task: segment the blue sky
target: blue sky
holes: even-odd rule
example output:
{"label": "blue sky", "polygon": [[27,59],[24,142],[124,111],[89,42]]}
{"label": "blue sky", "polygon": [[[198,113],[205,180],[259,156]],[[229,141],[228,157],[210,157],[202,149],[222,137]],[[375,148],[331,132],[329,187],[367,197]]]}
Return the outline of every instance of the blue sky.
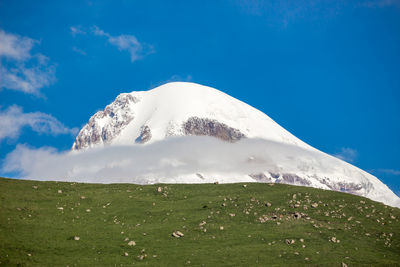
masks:
{"label": "blue sky", "polygon": [[92,114],[110,103],[119,93],[149,89],[168,81],[190,81],[215,87],[261,110],[302,140],[323,151],[340,157],[377,176],[396,193],[400,194],[400,0],[342,1],[92,1],[34,1],[0,0],[0,125],[0,157],[1,161],[21,143],[37,148],[47,146],[65,150],[71,147],[77,129],[84,125]]}

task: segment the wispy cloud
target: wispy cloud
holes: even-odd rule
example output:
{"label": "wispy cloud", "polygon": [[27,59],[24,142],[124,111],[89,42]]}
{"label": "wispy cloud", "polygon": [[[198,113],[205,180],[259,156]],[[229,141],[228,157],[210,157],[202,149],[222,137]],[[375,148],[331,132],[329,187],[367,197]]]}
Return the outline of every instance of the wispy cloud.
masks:
{"label": "wispy cloud", "polygon": [[73,48],[72,46],[72,50],[75,52],[84,56],[87,56],[87,53],[81,49],[78,48],[74,46]]}
{"label": "wispy cloud", "polygon": [[180,75],[173,75],[166,81],[169,82],[188,82],[192,81],[192,78],[194,78],[190,75],[185,75],[187,76],[183,75],[184,76]]}
{"label": "wispy cloud", "polygon": [[354,162],[358,155],[358,153],[355,149],[349,148],[347,148],[343,147],[339,152],[333,155],[334,156],[340,159],[351,163]]}
{"label": "wispy cloud", "polygon": [[143,43],[139,42],[137,38],[133,35],[129,35],[125,34],[119,35],[114,36],[102,30],[96,26],[93,26],[92,33],[97,36],[106,37],[108,42],[113,45],[117,47],[121,51],[125,51],[129,52],[132,62],[136,61],[142,58],[147,55],[151,54],[155,52],[153,46]]}
{"label": "wispy cloud", "polygon": [[394,169],[373,169],[371,170],[370,171],[370,172],[375,173],[382,173],[396,176],[400,176],[400,170]]}
{"label": "wispy cloud", "polygon": [[193,78],[191,75],[179,75],[175,74],[168,78],[168,79],[160,81],[154,83],[152,82],[149,88],[149,89],[153,89],[153,88],[157,87],[166,83],[173,82],[191,82]]}
{"label": "wispy cloud", "polygon": [[361,3],[362,6],[372,8],[381,8],[395,6],[399,6],[400,8],[400,0],[373,0],[369,1],[366,1]]}
{"label": "wispy cloud", "polygon": [[[96,36],[105,37],[110,44],[116,47],[121,51],[126,51],[130,54],[131,62],[134,62],[146,56],[155,52],[154,48],[153,46],[143,42],[141,42],[133,35],[126,34],[116,35],[112,35],[99,28],[98,26],[93,26],[89,29],[84,28],[80,25],[76,26],[70,26],[70,32],[73,36],[90,34]],[[73,49],[74,51],[83,55],[87,54],[83,51],[74,47]]]}
{"label": "wispy cloud", "polygon": [[76,26],[71,26],[70,28],[70,32],[73,36],[80,35],[80,34],[85,35],[87,32],[85,30],[84,31],[80,25]]}
{"label": "wispy cloud", "polygon": [[294,1],[288,0],[278,0],[274,1],[266,0],[235,0],[235,2],[241,12],[250,15],[264,17],[267,22],[272,25],[284,26],[285,27],[298,21],[311,19],[312,20],[336,17],[347,10],[356,8],[373,8],[400,7],[400,0],[356,0],[352,1],[338,0],[334,1],[318,0],[298,0]]}
{"label": "wispy cloud", "polygon": [[40,89],[50,85],[55,81],[55,73],[56,67],[54,64],[50,64],[49,58],[44,55],[39,53],[33,54],[31,49],[40,42],[33,39],[13,34],[0,30],[0,90],[4,88],[23,92],[40,96]]}
{"label": "wispy cloud", "polygon": [[69,128],[64,125],[59,121],[51,115],[39,112],[24,113],[22,108],[18,106],[14,105],[4,110],[0,110],[0,142],[7,138],[15,139],[20,135],[23,128],[26,127],[30,127],[34,131],[41,134],[57,135],[62,134],[76,134],[78,130],[75,128]]}

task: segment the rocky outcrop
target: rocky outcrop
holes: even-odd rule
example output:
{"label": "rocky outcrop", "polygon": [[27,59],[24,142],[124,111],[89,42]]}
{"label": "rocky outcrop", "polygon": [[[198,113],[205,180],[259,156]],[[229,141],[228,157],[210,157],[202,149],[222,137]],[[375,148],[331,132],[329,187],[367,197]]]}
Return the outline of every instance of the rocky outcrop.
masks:
{"label": "rocky outcrop", "polygon": [[141,127],[141,132],[138,138],[136,138],[135,142],[138,143],[143,144],[151,140],[152,136],[150,127],[146,125],[145,125]]}
{"label": "rocky outcrop", "polygon": [[310,181],[300,177],[299,176],[294,174],[284,173],[275,181],[277,182],[287,184],[299,185],[303,185],[307,186],[311,185],[311,183]]}
{"label": "rocky outcrop", "polygon": [[245,135],[238,130],[216,120],[206,119],[208,118],[190,117],[187,121],[183,123],[183,130],[185,135],[208,136],[215,137],[225,141],[231,142],[235,142],[245,137]]}
{"label": "rocky outcrop", "polygon": [[372,186],[371,184],[363,185],[350,182],[346,183],[342,182],[333,182],[328,179],[323,179],[320,181],[323,185],[324,184],[330,188],[331,190],[344,192],[354,194],[358,194],[360,190],[371,188]]}
{"label": "rocky outcrop", "polygon": [[102,143],[107,144],[111,142],[122,130],[127,125],[134,119],[134,114],[129,106],[133,103],[136,103],[140,100],[129,94],[120,94],[113,103],[107,106],[104,111],[100,111],[91,117],[89,121],[78,134],[72,147],[73,150],[78,150],[90,147],[96,144]]}
{"label": "rocky outcrop", "polygon": [[258,173],[254,174],[249,174],[249,176],[258,182],[263,182],[267,183],[272,182],[272,179],[264,174],[265,173]]}

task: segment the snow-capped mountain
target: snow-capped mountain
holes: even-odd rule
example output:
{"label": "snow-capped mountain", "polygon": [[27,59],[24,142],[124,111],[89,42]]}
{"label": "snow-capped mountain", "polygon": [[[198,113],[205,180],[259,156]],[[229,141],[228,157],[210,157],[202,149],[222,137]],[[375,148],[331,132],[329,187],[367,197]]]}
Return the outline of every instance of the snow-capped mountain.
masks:
{"label": "snow-capped mountain", "polygon": [[[75,151],[84,151],[89,148],[119,145],[148,144],[163,140],[173,136],[211,136],[230,143],[241,143],[240,140],[262,139],[271,142],[265,152],[265,156],[271,159],[262,171],[255,173],[234,173],[200,169],[194,173],[187,173],[179,177],[168,177],[164,174],[157,178],[147,174],[145,183],[170,182],[184,183],[225,182],[271,182],[310,186],[325,189],[347,192],[367,197],[394,206],[400,206],[400,199],[385,185],[378,179],[354,166],[320,151],[303,142],[287,131],[262,112],[216,89],[192,83],[180,82],[172,82],[148,91],[138,91],[120,94],[114,102],[92,116],[89,121],[80,131],[71,149]],[[246,158],[247,162],[263,162],[262,156]],[[199,142],[204,139],[199,138]]]}
{"label": "snow-capped mountain", "polygon": [[234,142],[244,138],[261,138],[295,145],[310,149],[312,148],[288,132],[263,113],[256,109],[220,91],[213,88],[192,83],[182,82],[169,83],[148,91],[142,91],[120,94],[113,103],[109,105],[102,111],[97,112],[82,129],[78,135],[73,146],[74,150],[110,144],[150,143],[164,139],[170,136],[195,135],[203,135],[214,136],[225,141]]}

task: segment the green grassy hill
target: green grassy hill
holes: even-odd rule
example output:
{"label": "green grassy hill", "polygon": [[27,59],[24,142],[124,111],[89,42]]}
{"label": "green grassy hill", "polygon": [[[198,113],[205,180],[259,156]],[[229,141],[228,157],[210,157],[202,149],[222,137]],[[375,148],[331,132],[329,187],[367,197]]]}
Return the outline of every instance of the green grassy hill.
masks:
{"label": "green grassy hill", "polygon": [[[0,266],[125,266],[130,265],[169,266],[332,266],[389,265],[400,265],[400,210],[357,196],[336,192],[278,184],[214,184],[192,185],[149,185],[115,184],[107,185],[13,180],[0,178]],[[185,236],[173,237],[175,231],[179,231]]]}

